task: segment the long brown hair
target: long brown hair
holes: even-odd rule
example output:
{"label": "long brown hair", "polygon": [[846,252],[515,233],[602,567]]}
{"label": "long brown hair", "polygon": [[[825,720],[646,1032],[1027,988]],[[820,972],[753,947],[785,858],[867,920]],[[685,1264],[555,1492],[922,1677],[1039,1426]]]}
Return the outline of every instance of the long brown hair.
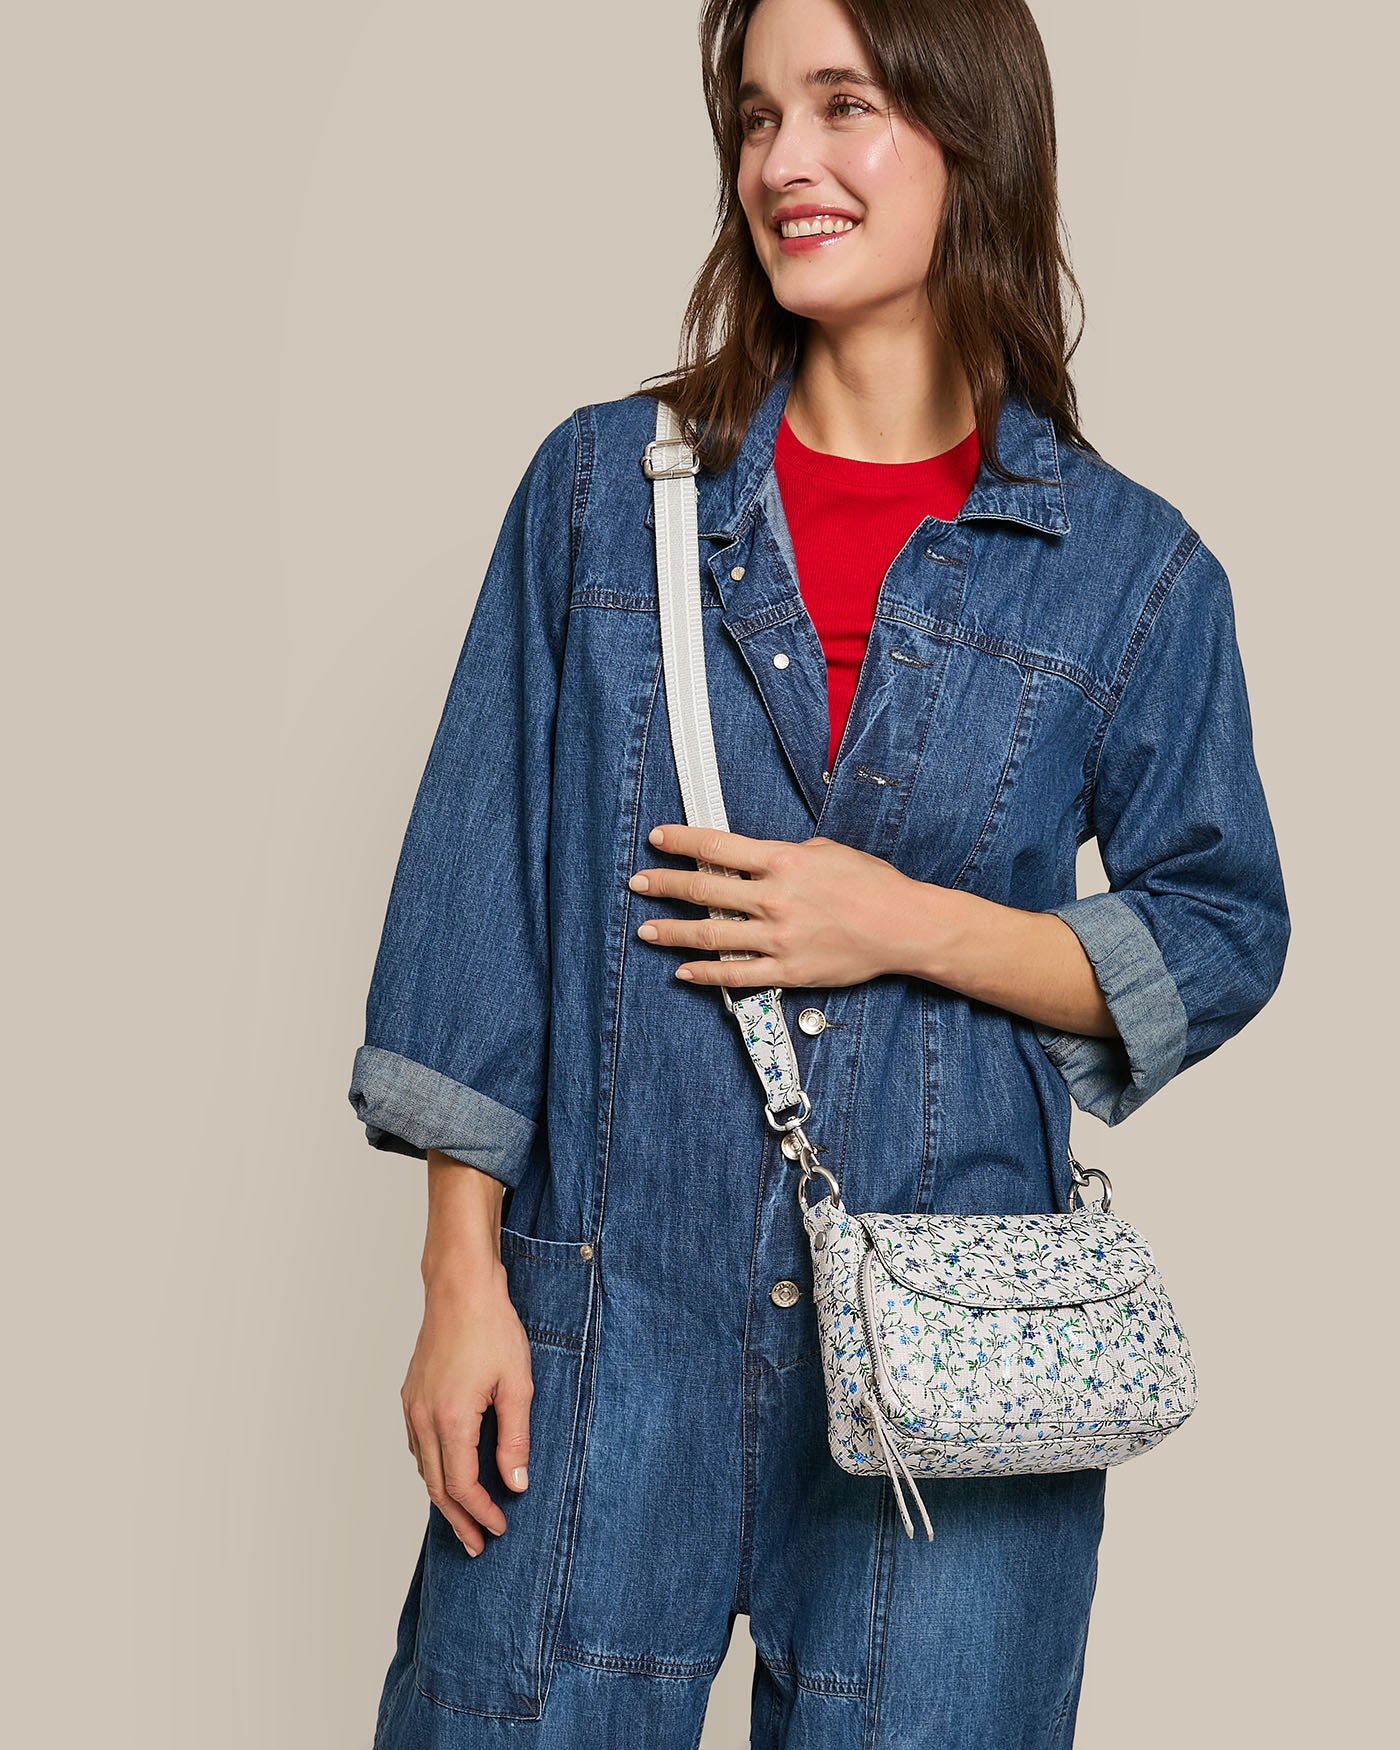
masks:
{"label": "long brown hair", "polygon": [[[1062,439],[1094,450],[1079,430],[1075,389],[1067,367],[1083,330],[1083,299],[1061,243],[1051,80],[1042,41],[1025,0],[842,0],[882,82],[900,113],[935,136],[947,159],[949,185],[927,279],[928,294],[971,389],[983,460],[1003,480],[1025,480],[1004,467],[996,450],[996,421],[1005,395],[1018,391],[1051,420]],[[736,187],[742,138],[738,98],[745,33],[760,0],[704,0],[699,30],[703,84],[720,166],[717,236],[695,282],[684,316],[678,368],[632,394],[667,399],[676,409],[704,467],[716,472],[732,463],[754,413],[782,369],[798,365],[808,322],[780,305],[755,251]],[[1067,291],[1080,305],[1079,329],[1068,346],[1062,297]]]}

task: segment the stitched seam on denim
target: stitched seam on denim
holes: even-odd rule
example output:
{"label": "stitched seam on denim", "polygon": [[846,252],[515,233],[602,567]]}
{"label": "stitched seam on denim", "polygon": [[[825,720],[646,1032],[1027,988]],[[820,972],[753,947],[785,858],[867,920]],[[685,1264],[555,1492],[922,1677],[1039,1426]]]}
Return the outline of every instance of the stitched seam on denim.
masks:
{"label": "stitched seam on denim", "polygon": [[1059,440],[1052,420],[1045,418],[1043,422],[1046,434],[1043,441],[1047,445],[1060,499],[1060,507],[1067,525],[1070,521],[1065,500],[1063,477],[1059,455]]}
{"label": "stitched seam on denim", "polygon": [[805,615],[811,619],[797,578],[790,573],[786,560],[767,522],[763,520],[754,527],[754,543],[764,546],[769,563],[783,576],[788,578],[790,587],[779,597],[774,598],[744,618],[725,622],[736,637],[744,637],[755,631],[788,619],[800,619]]}
{"label": "stitched seam on denim", "polygon": [[[898,815],[888,812],[883,841],[885,854],[891,861],[905,822],[914,788],[920,774],[947,677],[950,653],[945,648],[938,663],[928,665],[937,671],[928,677],[929,689],[923,714],[919,740],[905,787],[899,792]],[[852,699],[852,716],[859,700]]]}
{"label": "stitched seam on denim", "polygon": [[[750,1613],[752,1608],[751,1589],[757,1503],[757,1474],[756,1443],[759,1424],[758,1389],[758,1365],[747,1349],[754,1296],[751,1288],[746,1308],[745,1325],[741,1348],[740,1405],[740,1447],[741,1473],[739,1543],[735,1586],[730,1608],[735,1613]],[[752,1284],[758,1254],[756,1241],[751,1254],[750,1279]],[[756,1202],[755,1231],[758,1227],[758,1211],[763,1205],[759,1198]],[[751,1448],[756,1450],[751,1462]],[[768,1145],[765,1138],[764,1153]]]}
{"label": "stitched seam on denim", "polygon": [[1090,745],[1086,758],[1084,794],[1086,798],[1086,816],[1092,822],[1102,750],[1110,727],[1116,717],[1130,679],[1137,669],[1139,657],[1162,605],[1187,562],[1201,544],[1199,535],[1188,524],[1150,592],[1126,645],[1113,685],[1111,703]]}
{"label": "stitched seam on denim", "polygon": [[583,1354],[583,1336],[526,1318],[520,1321],[530,1336],[546,1346],[574,1355]]}
{"label": "stitched seam on denim", "polygon": [[[799,592],[771,603],[741,621],[730,622],[726,611],[724,625],[738,640],[759,629],[784,623],[791,623],[808,639],[809,647],[824,667],[825,658],[805,603]],[[802,767],[769,711],[775,736],[791,771],[799,794],[814,819],[818,819],[824,810],[829,792],[821,785],[823,795],[817,802],[809,795]],[[786,572],[786,564],[766,522],[761,522],[755,530],[755,541],[767,542],[770,561]]]}
{"label": "stitched seam on denim", "polygon": [[1021,693],[1006,752],[994,795],[978,836],[964,863],[948,886],[955,889],[973,869],[997,819],[1002,797],[1019,762],[1018,756],[1021,751],[1023,727],[1028,716],[1034,689],[1034,671],[1028,671],[1024,677]]}
{"label": "stitched seam on denim", "polygon": [[539,1619],[532,1690],[541,1712],[544,1704],[543,1696],[550,1684],[549,1647],[557,1637],[565,1599],[561,1598],[557,1615],[551,1616],[555,1584],[561,1556],[568,1565],[572,1552],[561,1549],[567,1512],[577,1499],[579,1422],[582,1406],[582,1395],[586,1388],[583,1346],[581,1341],[578,1352],[579,1360],[574,1379],[574,1399],[565,1454],[561,1489],[553,1532],[550,1542],[544,1599]]}
{"label": "stitched seam on denim", "polygon": [[920,1172],[913,1207],[916,1211],[926,1211],[937,1180],[937,1165],[941,1142],[943,1114],[939,1072],[941,1068],[941,1037],[942,1023],[937,999],[928,980],[921,980],[919,989],[923,1072],[920,1078],[923,1119],[923,1133]]}
{"label": "stitched seam on denim", "polygon": [[423,1684],[416,1662],[413,1668],[415,1689],[433,1707],[454,1713],[479,1717],[515,1721],[538,1720],[542,1710],[519,1712],[474,1707],[461,1703],[449,1701],[428,1690]]}
{"label": "stitched seam on denim", "polygon": [[571,509],[571,542],[570,581],[571,585],[583,539],[584,524],[591,487],[595,446],[595,436],[591,405],[575,409],[574,420],[577,436]]}
{"label": "stitched seam on denim", "polygon": [[835,1677],[813,1677],[793,1669],[788,1674],[792,1676],[800,1689],[819,1694],[857,1698],[863,1698],[866,1691],[866,1684],[858,1680]]}
{"label": "stitched seam on denim", "polygon": [[[1062,657],[1028,648],[1012,641],[915,611],[896,599],[887,603],[876,617],[881,623],[910,626],[943,643],[967,646],[993,656],[1006,658],[1019,666],[1035,668],[1051,673],[1079,688],[1100,710],[1109,710],[1114,695],[1079,666]],[[725,621],[738,639],[800,617],[805,605],[800,598],[789,595],[762,605],[743,618]],[[654,602],[627,601],[616,605],[646,605],[654,609]],[[603,592],[583,591],[580,595],[596,595]]]}
{"label": "stitched seam on denim", "polygon": [[[589,1267],[591,1262],[580,1255],[550,1257],[513,1241],[502,1238],[502,1248],[533,1263],[543,1264],[549,1266],[585,1269]],[[559,1242],[563,1244],[573,1244],[573,1242]]]}
{"label": "stitched seam on denim", "polygon": [[875,1548],[867,1648],[867,1677],[865,1718],[861,1750],[874,1750],[879,1742],[879,1724],[884,1692],[884,1676],[892,1610],[894,1570],[893,1491],[881,1488],[875,1521]]}
{"label": "stitched seam on denim", "polygon": [[819,1694],[860,1698],[865,1695],[867,1686],[861,1680],[837,1677],[811,1676],[803,1674],[790,1660],[770,1658],[766,1659],[770,1672],[791,1679],[799,1689]]}
{"label": "stitched seam on denim", "polygon": [[[849,1189],[845,1183],[850,1154],[850,1139],[856,1095],[859,1084],[861,1041],[864,1033],[866,1005],[869,999],[870,983],[867,979],[856,988],[855,1014],[852,1026],[852,1043],[847,1078],[839,1106],[833,1104],[836,1120],[824,1151],[839,1162],[840,1170],[835,1174],[843,1186],[843,1198]],[[817,1122],[818,1115],[814,1098],[813,1125]],[[829,1159],[825,1164],[835,1172]]]}
{"label": "stitched seam on denim", "polygon": [[799,620],[804,612],[805,605],[799,595],[785,595],[761,606],[746,617],[730,619],[726,613],[725,623],[732,634],[739,639],[744,639],[757,632],[771,629],[777,625]]}
{"label": "stitched seam on denim", "polygon": [[647,1675],[684,1680],[714,1675],[719,1670],[721,1661],[688,1662],[659,1659],[649,1655],[612,1654],[576,1646],[556,1644],[555,1656],[571,1663],[594,1669],[622,1674]]}
{"label": "stitched seam on denim", "polygon": [[[897,813],[892,809],[887,810],[882,837],[882,854],[891,860],[903,829],[914,787],[920,773],[946,679],[949,663],[948,651],[944,650],[938,663],[926,665],[937,670],[929,678],[930,684],[923,712],[919,743],[915,751],[911,770],[905,780],[892,779],[898,798]],[[848,721],[856,719],[858,707],[864,704],[862,683],[866,665],[863,657]],[[845,738],[844,730],[836,753],[839,761]],[[877,611],[875,623],[883,623],[888,616]],[[857,773],[868,772],[869,768],[860,766]]]}
{"label": "stitched seam on denim", "polygon": [[601,1298],[596,1276],[589,1285],[583,1337],[584,1353],[579,1372],[578,1391],[586,1395],[582,1430],[578,1429],[576,1412],[574,1438],[571,1442],[569,1466],[565,1474],[566,1495],[571,1497],[571,1514],[566,1528],[561,1516],[558,1536],[564,1539],[564,1571],[560,1581],[560,1601],[550,1631],[548,1647],[541,1643],[541,1709],[547,1700],[555,1668],[554,1650],[557,1646],[567,1605],[581,1517],[583,1488],[593,1416],[597,1401],[597,1378],[601,1345],[597,1328],[601,1320]]}
{"label": "stitched seam on denim", "polygon": [[776,471],[775,460],[771,460],[763,470],[754,490],[733,528],[704,531],[700,533],[720,540],[727,545],[733,545],[746,537],[750,528],[761,520],[763,491],[768,474]]}
{"label": "stitched seam on denim", "polygon": [[964,645],[994,656],[1006,658],[1019,666],[1044,670],[1076,686],[1100,709],[1106,709],[1111,702],[1112,693],[1085,670],[1067,658],[1021,645],[1009,639],[964,626],[958,622],[923,614],[896,600],[882,617],[891,622],[910,625],[943,642]]}
{"label": "stitched seam on denim", "polygon": [[[632,891],[621,878],[614,884],[620,903],[615,949],[610,936],[607,948],[614,957],[615,970],[611,995],[609,1022],[611,1035],[603,1109],[598,1127],[597,1162],[599,1175],[598,1238],[600,1242],[605,1218],[608,1173],[610,1168],[614,1104],[618,1084],[626,949],[630,936],[629,921]],[[641,713],[635,749],[636,765],[631,797],[631,821],[623,870],[636,870],[645,859],[637,844],[648,741],[662,681],[663,663],[658,640],[649,695]]]}

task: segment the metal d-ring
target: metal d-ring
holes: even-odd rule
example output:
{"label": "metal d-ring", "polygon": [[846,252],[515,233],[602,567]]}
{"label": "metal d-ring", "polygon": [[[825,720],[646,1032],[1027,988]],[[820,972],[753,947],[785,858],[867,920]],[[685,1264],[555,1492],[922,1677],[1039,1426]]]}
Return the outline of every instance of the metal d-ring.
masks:
{"label": "metal d-ring", "polygon": [[803,1214],[807,1214],[809,1206],[805,1197],[805,1188],[808,1181],[814,1174],[819,1174],[826,1178],[831,1188],[830,1196],[834,1207],[838,1210],[842,1208],[839,1183],[830,1171],[820,1164],[814,1163],[805,1166],[797,1184],[797,1197]]}
{"label": "metal d-ring", "polygon": [[1082,1193],[1082,1187],[1086,1186],[1091,1178],[1099,1179],[1104,1189],[1100,1204],[1102,1213],[1108,1213],[1111,1205],[1112,1188],[1108,1176],[1101,1169],[1094,1167],[1084,1168],[1071,1153],[1070,1158],[1072,1182],[1068,1200],[1068,1208],[1074,1210],[1076,1197],[1082,1207],[1086,1205]]}

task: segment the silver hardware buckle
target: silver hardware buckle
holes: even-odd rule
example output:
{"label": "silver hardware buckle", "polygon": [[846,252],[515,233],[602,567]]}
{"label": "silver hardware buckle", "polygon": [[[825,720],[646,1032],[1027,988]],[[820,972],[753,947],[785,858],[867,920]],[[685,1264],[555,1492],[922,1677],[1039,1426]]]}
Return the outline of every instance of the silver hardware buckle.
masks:
{"label": "silver hardware buckle", "polygon": [[782,1152],[788,1159],[801,1162],[801,1170],[796,1189],[797,1198],[804,1215],[809,1208],[804,1192],[811,1179],[818,1174],[826,1179],[831,1189],[831,1200],[835,1208],[842,1209],[839,1181],[829,1170],[816,1159],[825,1146],[814,1142],[808,1137],[802,1123],[811,1109],[811,1103],[804,1091],[801,1096],[805,1109],[801,1116],[785,1120],[773,1120],[770,1108],[765,1108],[765,1113],[773,1127],[786,1133],[780,1146]]}
{"label": "silver hardware buckle", "polygon": [[[701,463],[699,458],[683,438],[651,440],[645,447],[642,465],[644,474],[651,480],[675,478],[698,474]],[[668,466],[656,463],[653,459],[652,451],[669,448],[690,451],[690,463],[678,462]]]}
{"label": "silver hardware buckle", "polygon": [[1069,1209],[1074,1210],[1076,1197],[1081,1206],[1086,1206],[1082,1191],[1091,1178],[1098,1178],[1104,1187],[1100,1205],[1102,1213],[1109,1213],[1111,1204],[1112,1188],[1108,1176],[1099,1168],[1084,1168],[1070,1152],[1072,1184],[1068,1200]]}

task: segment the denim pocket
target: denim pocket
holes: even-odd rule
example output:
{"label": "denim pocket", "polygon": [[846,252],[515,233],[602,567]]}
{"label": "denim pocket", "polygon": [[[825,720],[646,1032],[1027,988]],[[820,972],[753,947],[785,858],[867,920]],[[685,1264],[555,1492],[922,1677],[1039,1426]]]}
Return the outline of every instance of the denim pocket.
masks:
{"label": "denim pocket", "polygon": [[530,1337],[534,1394],[530,1409],[529,1487],[521,1494],[505,1485],[495,1462],[497,1420],[494,1405],[483,1416],[479,1455],[481,1481],[506,1514],[507,1528],[499,1537],[488,1531],[482,1555],[470,1557],[436,1504],[429,1506],[416,1649],[417,1685],[429,1699],[446,1706],[508,1718],[538,1718],[543,1710],[570,1567],[592,1367],[589,1333],[595,1275],[593,1249],[584,1242],[546,1240],[502,1226],[500,1247],[511,1300]]}

